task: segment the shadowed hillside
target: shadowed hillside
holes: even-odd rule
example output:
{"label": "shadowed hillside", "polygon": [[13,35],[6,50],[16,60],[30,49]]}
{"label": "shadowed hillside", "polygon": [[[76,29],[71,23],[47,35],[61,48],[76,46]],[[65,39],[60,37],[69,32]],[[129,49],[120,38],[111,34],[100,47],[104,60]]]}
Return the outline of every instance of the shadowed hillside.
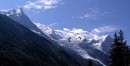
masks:
{"label": "shadowed hillside", "polygon": [[27,28],[22,25],[19,24],[6,16],[2,15],[0,15],[0,66],[80,66],[80,64],[78,63],[69,56],[64,50],[59,47],[57,47],[43,37],[39,36],[31,31]]}

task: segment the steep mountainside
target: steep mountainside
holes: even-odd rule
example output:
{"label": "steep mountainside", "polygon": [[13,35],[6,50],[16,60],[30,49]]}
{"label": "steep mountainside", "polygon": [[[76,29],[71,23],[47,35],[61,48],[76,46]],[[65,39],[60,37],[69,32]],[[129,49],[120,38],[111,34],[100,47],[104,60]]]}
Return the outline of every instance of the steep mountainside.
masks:
{"label": "steep mountainside", "polygon": [[37,26],[33,24],[33,23],[29,18],[23,11],[21,8],[19,9],[14,9],[10,10],[12,9],[8,10],[0,10],[0,14],[6,15],[15,21],[25,26],[31,30],[32,31],[44,37],[49,38],[38,28],[37,27]]}
{"label": "steep mountainside", "polygon": [[27,28],[20,24],[14,21],[8,17],[0,14],[0,66],[82,66],[79,63],[72,58],[60,47],[56,46],[46,39],[45,38],[38,35],[34,33]]}
{"label": "steep mountainside", "polygon": [[[24,13],[22,9],[15,9],[11,10],[0,10],[0,13],[8,16],[12,19],[25,26],[31,30],[32,31],[48,39],[52,42],[54,42],[51,40],[55,40],[53,41],[57,43],[61,46],[64,47],[64,48],[68,54],[72,57],[75,56],[72,54],[79,55],[83,58],[79,58],[81,59],[84,58],[85,60],[92,59],[94,61],[98,62],[100,64],[105,65],[103,66],[107,65],[108,59],[108,55],[107,55],[109,48],[109,47],[113,40],[109,35],[105,35],[99,36],[93,33],[80,29],[74,29],[76,28],[70,29],[65,28],[62,30],[53,30],[51,27],[47,26],[44,25],[39,23],[35,23],[33,24],[29,18]],[[76,58],[78,56],[74,57],[76,60],[80,60]]]}
{"label": "steep mountainside", "polygon": [[98,35],[91,32],[86,31],[81,29],[77,29],[73,28],[72,30],[70,29],[65,28],[62,30],[54,30],[51,28],[47,26],[43,25],[39,23],[35,23],[35,25],[51,38],[56,41],[59,45],[70,49],[74,51],[85,59],[93,59],[91,60],[96,61],[104,66],[106,66],[108,63],[108,56],[107,54],[110,48],[109,49],[111,42],[112,44],[113,39],[108,35],[106,35],[98,36]]}

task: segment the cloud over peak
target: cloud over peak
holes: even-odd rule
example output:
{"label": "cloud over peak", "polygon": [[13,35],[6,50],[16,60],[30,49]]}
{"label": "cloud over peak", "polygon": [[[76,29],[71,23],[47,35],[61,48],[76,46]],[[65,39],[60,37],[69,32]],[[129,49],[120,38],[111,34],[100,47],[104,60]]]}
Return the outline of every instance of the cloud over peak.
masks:
{"label": "cloud over peak", "polygon": [[108,11],[101,10],[99,7],[95,7],[93,8],[89,8],[88,11],[84,14],[78,17],[82,19],[88,19],[86,20],[90,19],[88,20],[94,20],[104,17],[108,17],[112,14]]}
{"label": "cloud over peak", "polygon": [[98,8],[97,7],[95,8],[90,8],[88,12],[82,16],[79,17],[81,18],[85,18],[92,19],[96,19],[99,14]]}
{"label": "cloud over peak", "polygon": [[40,10],[41,9],[46,10],[50,9],[55,8],[59,5],[57,4],[61,4],[62,0],[37,0],[35,1],[31,2],[33,1],[28,1],[26,5],[24,5],[24,8],[29,9],[39,9]]}
{"label": "cloud over peak", "polygon": [[113,32],[117,30],[119,30],[118,26],[106,25],[108,26],[104,26],[96,28],[91,31],[94,33],[104,33]]}

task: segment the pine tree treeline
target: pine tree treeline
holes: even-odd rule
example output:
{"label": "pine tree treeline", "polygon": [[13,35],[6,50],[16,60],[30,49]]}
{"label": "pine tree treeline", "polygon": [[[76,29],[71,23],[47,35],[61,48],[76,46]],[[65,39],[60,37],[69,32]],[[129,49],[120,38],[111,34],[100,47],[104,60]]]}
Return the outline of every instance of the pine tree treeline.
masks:
{"label": "pine tree treeline", "polygon": [[115,33],[114,38],[114,40],[112,44],[111,45],[110,56],[109,54],[110,61],[109,66],[129,66],[129,58],[130,54],[129,56],[130,53],[129,48],[126,43],[126,41],[124,41],[124,39],[123,30],[122,32],[120,29],[119,34]]}
{"label": "pine tree treeline", "polygon": [[93,61],[92,60],[88,60],[88,65],[86,66],[93,66]]}

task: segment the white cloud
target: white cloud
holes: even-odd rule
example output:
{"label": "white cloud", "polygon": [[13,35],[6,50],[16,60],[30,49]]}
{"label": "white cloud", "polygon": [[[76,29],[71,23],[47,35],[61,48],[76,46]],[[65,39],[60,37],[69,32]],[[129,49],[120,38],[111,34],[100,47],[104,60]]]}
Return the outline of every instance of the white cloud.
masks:
{"label": "white cloud", "polygon": [[41,9],[46,10],[54,8],[56,8],[58,5],[59,4],[63,1],[61,0],[37,0],[33,2],[32,1],[28,1],[26,5],[24,5],[24,8],[29,9]]}
{"label": "white cloud", "polygon": [[57,25],[57,23],[53,23],[49,25],[49,27],[53,27],[53,26]]}
{"label": "white cloud", "polygon": [[97,7],[93,8],[91,8],[87,11],[88,12],[83,15],[79,16],[79,18],[84,19],[89,19],[94,20],[102,17],[109,16],[110,12],[106,11],[103,11],[101,10]]}
{"label": "white cloud", "polygon": [[96,19],[99,14],[98,8],[90,8],[89,11],[84,15],[79,17],[81,18],[85,18],[92,19]]}
{"label": "white cloud", "polygon": [[92,30],[93,33],[104,33],[113,32],[120,29],[118,28],[120,27],[114,26],[109,25],[107,26],[99,27]]}

